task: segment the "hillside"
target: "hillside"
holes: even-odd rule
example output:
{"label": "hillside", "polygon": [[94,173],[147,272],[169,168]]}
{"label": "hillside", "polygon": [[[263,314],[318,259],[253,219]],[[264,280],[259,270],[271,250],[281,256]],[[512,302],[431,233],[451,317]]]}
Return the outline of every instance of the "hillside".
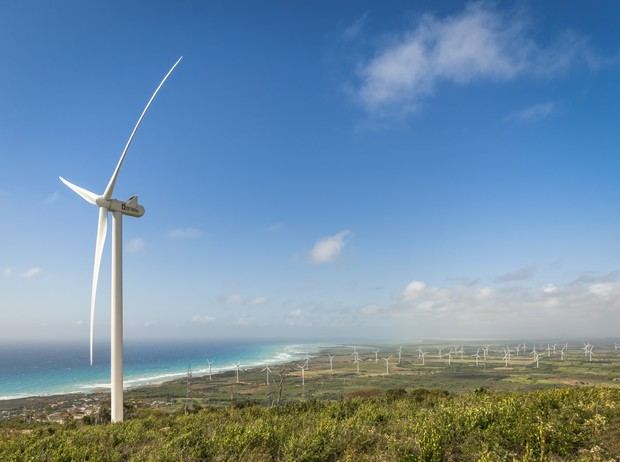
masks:
{"label": "hillside", "polygon": [[202,408],[188,415],[148,409],[140,410],[129,422],[113,425],[91,425],[75,422],[66,425],[36,423],[19,425],[5,422],[0,441],[0,461],[218,461],[238,460],[257,461],[417,461],[574,460],[585,461],[612,460],[620,456],[620,389],[586,387],[517,392],[489,392],[483,389],[461,394],[420,389],[398,390],[367,396],[361,391],[355,396],[334,401],[312,400],[292,402],[276,407],[242,404],[225,408]]}

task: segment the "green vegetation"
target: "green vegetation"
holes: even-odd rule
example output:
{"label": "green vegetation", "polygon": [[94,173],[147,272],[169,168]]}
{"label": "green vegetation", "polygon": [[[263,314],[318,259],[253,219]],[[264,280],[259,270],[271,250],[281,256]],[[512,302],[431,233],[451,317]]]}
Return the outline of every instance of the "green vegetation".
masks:
{"label": "green vegetation", "polygon": [[572,387],[524,392],[490,392],[485,389],[459,394],[421,389],[391,390],[376,396],[365,396],[361,390],[356,397],[332,401],[309,399],[272,407],[249,404],[225,407],[207,407],[188,415],[152,409],[140,409],[130,421],[113,425],[87,425],[76,421],[66,425],[34,423],[27,429],[0,427],[0,460],[4,462],[25,461],[360,461],[603,461],[620,455],[620,389],[600,387]]}

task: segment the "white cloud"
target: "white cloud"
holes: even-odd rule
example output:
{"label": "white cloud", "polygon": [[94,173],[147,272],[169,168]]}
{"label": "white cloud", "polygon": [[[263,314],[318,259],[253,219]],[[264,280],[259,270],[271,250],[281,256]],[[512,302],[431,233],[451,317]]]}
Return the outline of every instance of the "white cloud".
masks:
{"label": "white cloud", "polygon": [[550,115],[554,112],[556,108],[555,104],[551,102],[535,104],[519,111],[513,114],[511,118],[521,121],[531,121],[540,120]]}
{"label": "white cloud", "polygon": [[557,292],[558,290],[557,286],[556,286],[553,284],[548,284],[543,288],[543,292],[549,294]]}
{"label": "white cloud", "polygon": [[142,238],[136,237],[137,238],[132,238],[128,240],[127,247],[126,247],[128,252],[131,253],[139,253],[144,251],[146,246],[146,242]]}
{"label": "white cloud", "polygon": [[253,305],[260,305],[264,304],[268,302],[268,300],[266,297],[258,296],[259,297],[254,297],[254,298],[250,300],[250,304]]}
{"label": "white cloud", "polygon": [[309,253],[309,258],[312,263],[319,264],[326,263],[335,260],[340,255],[345,245],[347,240],[352,234],[350,230],[344,230],[332,236],[325,237],[317,242]]}
{"label": "white cloud", "polygon": [[2,269],[2,276],[5,277],[11,277],[13,274],[13,269],[9,267],[7,267]]}
{"label": "white cloud", "polygon": [[21,275],[24,278],[30,278],[34,277],[38,275],[43,271],[40,267],[32,267],[22,272]]}
{"label": "white cloud", "polygon": [[414,280],[409,283],[405,288],[402,295],[402,298],[407,301],[412,301],[419,297],[422,293],[426,287],[425,283],[421,281]]}
{"label": "white cloud", "polygon": [[564,71],[580,62],[595,69],[601,61],[592,51],[586,38],[570,31],[560,34],[550,45],[543,45],[536,42],[531,22],[522,13],[509,17],[488,4],[477,2],[468,4],[461,13],[439,19],[431,14],[424,15],[413,27],[397,36],[371,59],[360,66],[357,95],[367,110],[380,113],[386,111],[408,112],[416,109],[420,101],[434,92],[438,84],[444,82],[461,85],[476,81],[508,81],[524,76],[551,76]]}
{"label": "white cloud", "polygon": [[188,227],[186,228],[178,228],[169,230],[167,234],[168,237],[174,239],[192,239],[202,237],[204,234],[204,232],[198,228]]}
{"label": "white cloud", "polygon": [[583,319],[609,319],[620,317],[620,277],[615,272],[605,276],[580,278],[560,286],[548,283],[541,291],[540,286],[505,286],[480,288],[464,285],[458,285],[446,287],[432,287],[421,281],[414,280],[405,286],[399,299],[384,307],[373,305],[365,306],[358,310],[359,314],[371,317],[381,315],[397,319],[408,318],[421,322],[429,322],[449,318],[459,322],[462,329],[478,325],[483,321],[490,324],[501,321],[515,333],[525,325],[548,326],[552,320],[554,328],[560,329],[563,322],[573,326],[584,324]]}
{"label": "white cloud", "polygon": [[191,323],[202,324],[208,324],[212,323],[215,319],[214,317],[207,315],[200,315],[198,314],[193,316],[191,320],[193,322]]}

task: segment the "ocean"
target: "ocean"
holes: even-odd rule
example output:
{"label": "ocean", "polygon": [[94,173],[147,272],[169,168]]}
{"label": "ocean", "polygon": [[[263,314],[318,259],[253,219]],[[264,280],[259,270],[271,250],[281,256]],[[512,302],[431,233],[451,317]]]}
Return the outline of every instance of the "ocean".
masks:
{"label": "ocean", "polygon": [[[186,375],[189,365],[196,376],[206,374],[208,370],[207,360],[211,360],[213,373],[231,370],[238,360],[245,368],[298,360],[304,357],[306,353],[316,352],[323,345],[317,344],[302,344],[228,341],[214,342],[186,341],[147,342],[125,342],[124,372],[126,388],[143,385],[159,383]],[[80,343],[0,344],[0,399],[11,399],[23,397],[79,392],[88,392],[103,388],[109,388],[110,371],[109,344],[95,344],[94,365],[89,366],[88,343]]]}

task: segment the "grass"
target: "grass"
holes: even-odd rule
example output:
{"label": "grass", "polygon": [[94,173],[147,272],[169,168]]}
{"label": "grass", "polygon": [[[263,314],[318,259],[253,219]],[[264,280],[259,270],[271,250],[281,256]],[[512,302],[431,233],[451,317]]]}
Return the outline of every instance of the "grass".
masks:
{"label": "grass", "polygon": [[357,389],[361,396],[333,401],[312,400],[292,402],[278,407],[253,406],[203,409],[189,415],[170,414],[151,409],[144,410],[124,424],[91,426],[75,423],[71,425],[34,425],[28,430],[5,430],[0,441],[0,460],[10,462],[37,460],[50,461],[270,461],[505,461],[594,461],[619,456],[620,390],[588,387],[505,393],[480,391],[458,394],[420,389],[406,391],[399,389],[376,395],[377,390],[369,388],[371,396],[364,396],[364,389]]}

